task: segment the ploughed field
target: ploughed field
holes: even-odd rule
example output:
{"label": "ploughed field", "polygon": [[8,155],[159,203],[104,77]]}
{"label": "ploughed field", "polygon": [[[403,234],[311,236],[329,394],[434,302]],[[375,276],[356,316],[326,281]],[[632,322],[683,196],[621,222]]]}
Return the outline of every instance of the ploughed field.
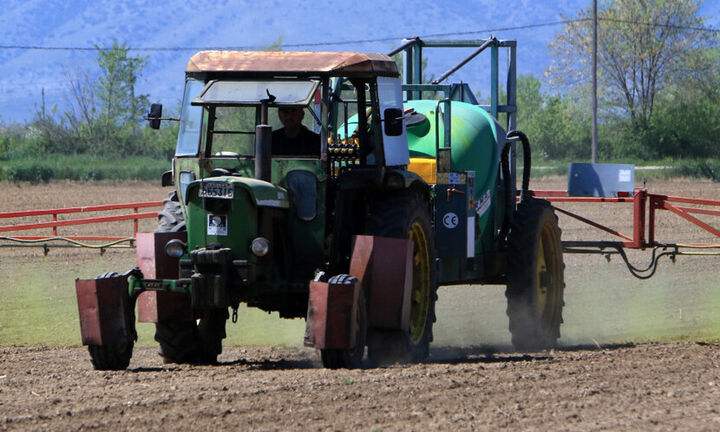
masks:
{"label": "ploughed field", "polygon": [[[599,255],[566,255],[566,300],[560,350],[522,355],[511,351],[502,286],[442,287],[439,292],[438,313],[430,359],[422,364],[350,371],[321,369],[315,352],[301,347],[304,324],[301,320],[282,321],[274,315],[241,308],[238,324],[228,324],[228,338],[218,366],[164,365],[155,350],[152,325],[139,324],[140,338],[128,371],[100,372],[92,370],[87,350],[79,345],[79,328],[74,300],[74,278],[89,278],[109,270],[124,271],[134,266],[133,249],[105,251],[51,248],[47,257],[39,248],[0,248],[0,407],[0,430],[308,430],[480,430],[485,429],[564,430],[610,429],[615,430],[720,430],[720,346],[715,344],[720,338],[720,257],[679,257],[675,264],[664,258],[654,278],[643,282],[631,277],[617,256],[609,262]],[[59,183],[36,185],[4,183],[0,211],[21,210],[163,199],[168,191],[149,183],[93,184]],[[557,205],[630,234],[632,207],[626,204]],[[649,180],[649,192],[720,199],[720,184],[697,180]],[[668,212],[659,216],[658,239],[670,242],[709,241],[713,238]],[[610,239],[606,235],[560,215],[563,239]],[[81,228],[60,228],[60,234],[130,234],[131,221]],[[564,189],[566,180],[555,177],[531,181],[534,189]],[[629,259],[643,268],[650,255],[632,252]],[[153,230],[153,220],[141,222],[141,230]],[[701,217],[716,228],[720,218]]]}

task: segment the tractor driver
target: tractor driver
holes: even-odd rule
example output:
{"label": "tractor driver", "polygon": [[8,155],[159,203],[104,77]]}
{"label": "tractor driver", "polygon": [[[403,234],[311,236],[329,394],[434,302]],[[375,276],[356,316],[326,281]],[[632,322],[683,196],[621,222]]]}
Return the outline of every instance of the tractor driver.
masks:
{"label": "tractor driver", "polygon": [[280,107],[278,110],[278,117],[284,127],[272,132],[272,154],[276,156],[301,156],[320,157],[320,135],[311,131],[301,123],[304,117],[304,110],[300,107]]}

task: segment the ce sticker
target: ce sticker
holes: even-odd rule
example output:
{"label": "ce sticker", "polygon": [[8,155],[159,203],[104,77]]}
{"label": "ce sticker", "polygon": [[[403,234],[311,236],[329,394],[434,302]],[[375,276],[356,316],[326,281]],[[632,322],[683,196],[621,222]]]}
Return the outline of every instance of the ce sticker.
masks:
{"label": "ce sticker", "polygon": [[444,215],[442,220],[445,227],[449,229],[453,229],[458,226],[458,221],[459,223],[458,217],[455,213],[451,212],[449,212]]}

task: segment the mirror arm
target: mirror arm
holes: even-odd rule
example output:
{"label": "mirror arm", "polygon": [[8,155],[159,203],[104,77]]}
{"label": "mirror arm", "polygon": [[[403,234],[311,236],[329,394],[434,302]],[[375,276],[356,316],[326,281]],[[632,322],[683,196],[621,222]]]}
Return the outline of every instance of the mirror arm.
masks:
{"label": "mirror arm", "polygon": [[162,117],[154,117],[146,116],[142,118],[145,120],[151,121],[152,120],[158,120],[177,121],[181,121],[181,119],[180,118]]}

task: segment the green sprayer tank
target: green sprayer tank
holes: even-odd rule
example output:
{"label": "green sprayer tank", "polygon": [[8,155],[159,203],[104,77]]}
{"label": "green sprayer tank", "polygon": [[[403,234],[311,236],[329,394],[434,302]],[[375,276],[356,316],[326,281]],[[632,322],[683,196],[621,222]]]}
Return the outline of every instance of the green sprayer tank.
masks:
{"label": "green sprayer tank", "polygon": [[[477,235],[476,251],[481,252],[483,243],[488,245],[501,217],[498,213],[498,199],[496,192],[501,148],[498,142],[504,143],[506,132],[490,114],[479,106],[454,100],[451,104],[451,170],[455,172],[471,171],[475,173],[475,206]],[[425,115],[427,120],[407,127],[407,134],[411,160],[410,170],[420,174],[430,183],[435,183],[436,127],[440,127],[437,134],[442,148],[444,135],[442,115],[436,117],[437,100],[410,100],[405,103],[405,108],[413,108],[416,112]]]}

